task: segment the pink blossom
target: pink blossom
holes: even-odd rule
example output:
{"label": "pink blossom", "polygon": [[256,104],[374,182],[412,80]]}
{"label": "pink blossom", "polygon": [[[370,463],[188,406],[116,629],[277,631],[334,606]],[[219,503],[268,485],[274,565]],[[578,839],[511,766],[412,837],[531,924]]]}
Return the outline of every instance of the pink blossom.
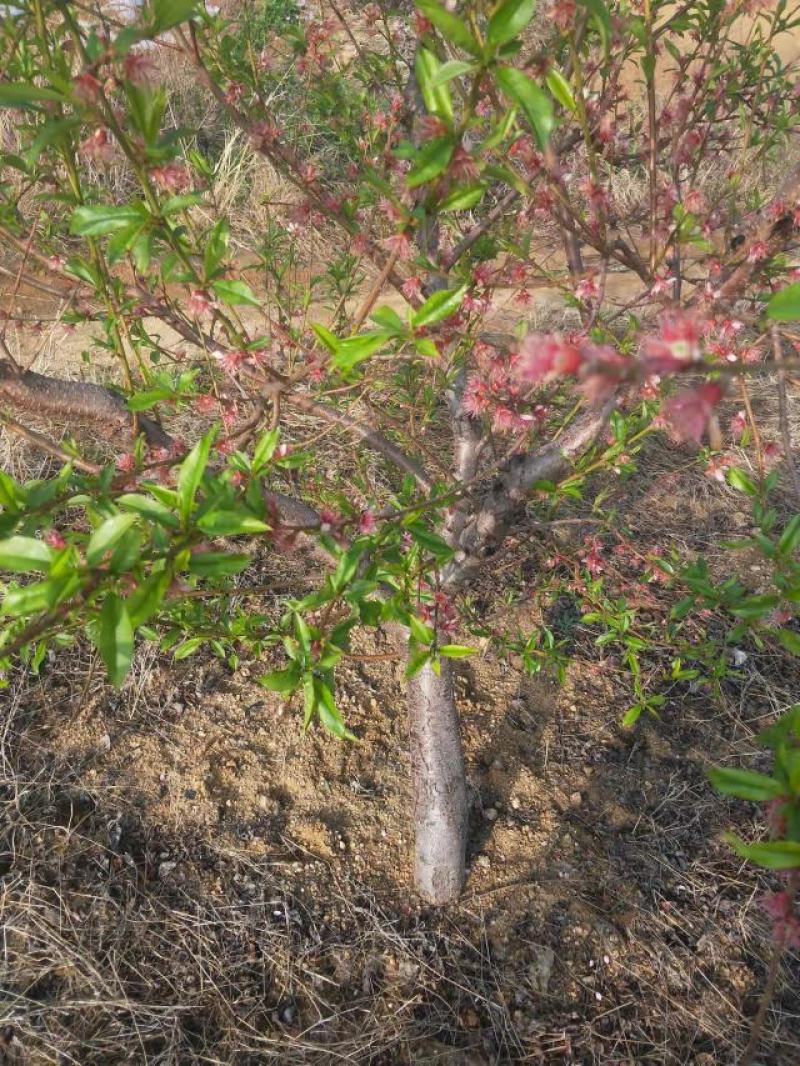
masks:
{"label": "pink blossom", "polygon": [[588,275],[579,282],[575,290],[575,295],[577,299],[583,302],[592,302],[596,300],[599,295],[599,290],[596,279],[593,275]]}
{"label": "pink blossom", "polygon": [[66,541],[59,531],[50,528],[45,534],[43,539],[46,544],[53,549],[58,550],[65,548],[68,545]]}
{"label": "pink blossom", "polygon": [[198,317],[211,313],[214,309],[215,305],[213,300],[209,294],[203,290],[194,290],[190,295],[187,304],[187,309],[193,316]]}
{"label": "pink blossom", "polygon": [[149,173],[158,186],[170,193],[178,193],[183,192],[191,186],[191,176],[187,166],[177,162],[170,162],[161,167],[152,168]]}
{"label": "pink blossom", "polygon": [[412,302],[421,298],[422,294],[422,284],[421,279],[417,276],[411,276],[405,280],[401,288],[402,294],[408,301]]}
{"label": "pink blossom", "polygon": [[158,69],[151,55],[144,52],[131,51],[125,58],[123,65],[124,77],[131,83],[140,87],[152,86],[158,79]]}
{"label": "pink blossom", "polygon": [[213,353],[215,358],[225,372],[231,376],[235,376],[250,357],[250,352],[243,350],[219,350]]}
{"label": "pink blossom", "polygon": [[114,160],[114,145],[106,129],[101,127],[96,130],[80,144],[79,152],[83,158],[101,164],[107,164]]}
{"label": "pink blossom", "polygon": [[459,146],[456,150],[452,158],[450,165],[450,172],[453,178],[457,181],[473,181],[479,176],[479,168],[474,158],[463,146]]}
{"label": "pink blossom", "polygon": [[507,407],[503,406],[498,406],[493,413],[492,428],[495,433],[502,434],[508,433],[518,429],[519,425],[518,417],[514,411]]}
{"label": "pink blossom", "polygon": [[277,141],[280,136],[280,130],[275,124],[268,121],[263,121],[254,124],[250,130],[250,142],[253,148],[259,151],[265,151],[273,144]]}
{"label": "pink blossom", "polygon": [[421,141],[428,141],[446,135],[448,131],[447,124],[441,119],[434,115],[425,115],[418,120],[417,127]]}
{"label": "pink blossom", "polygon": [[392,235],[384,239],[382,242],[386,248],[400,260],[409,260],[412,256],[412,247],[409,235],[404,231]]}
{"label": "pink blossom", "polygon": [[225,92],[224,97],[227,103],[232,106],[241,101],[245,93],[245,89],[244,85],[237,83],[231,83]]}
{"label": "pink blossom", "polygon": [[772,468],[780,461],[783,456],[783,448],[776,442],[769,441],[764,443],[763,452],[763,457],[765,465],[768,469]]}
{"label": "pink blossom", "polygon": [[319,170],[315,164],[308,162],[301,168],[300,175],[304,183],[308,185],[312,185],[319,179]]}
{"label": "pink blossom", "polygon": [[663,417],[674,438],[679,441],[690,441],[699,444],[713,414],[714,407],[722,398],[722,387],[716,382],[708,382],[698,387],[684,390],[669,398],[665,403],[662,410]]}
{"label": "pink blossom", "polygon": [[663,273],[656,275],[655,279],[650,291],[653,297],[657,297],[661,295],[669,295],[675,282],[675,276]]}
{"label": "pink blossom", "polygon": [[704,472],[706,476],[724,484],[726,478],[726,470],[734,461],[733,457],[726,455],[720,456],[712,456],[709,460]]}
{"label": "pink blossom", "polygon": [[730,431],[733,437],[738,440],[743,436],[747,428],[747,416],[745,410],[740,410],[731,419],[729,425]]}
{"label": "pink blossom", "polygon": [[575,19],[577,6],[576,0],[552,0],[549,10],[549,15],[555,23],[557,27],[563,31],[569,29],[573,24]]}
{"label": "pink blossom", "polygon": [[766,894],[761,898],[762,907],[772,920],[773,924],[773,933],[775,940],[789,948],[800,948],[800,918],[795,910],[794,899],[794,893],[785,890]]}
{"label": "pink blossom", "polygon": [[578,347],[556,335],[529,334],[521,343],[518,352],[516,363],[518,375],[522,380],[534,383],[550,380],[556,377],[576,373],[582,362],[583,357]]}
{"label": "pink blossom", "polygon": [[85,105],[93,105],[98,101],[101,88],[101,83],[94,75],[88,72],[84,72],[74,78],[73,83],[74,96]]}
{"label": "pink blossom", "polygon": [[751,243],[746,260],[750,263],[757,263],[766,259],[769,254],[769,248],[767,243],[763,240],[758,240]]}
{"label": "pink blossom", "polygon": [[377,525],[377,521],[374,513],[370,510],[365,510],[360,515],[358,524],[359,532],[363,535],[369,535],[375,532]]}
{"label": "pink blossom", "polygon": [[219,402],[216,397],[210,394],[203,394],[194,398],[193,405],[196,411],[201,414],[206,415],[216,414],[219,407]]}
{"label": "pink blossom", "polygon": [[136,460],[132,453],[124,453],[117,458],[115,466],[120,472],[127,473],[134,472],[136,465]]}

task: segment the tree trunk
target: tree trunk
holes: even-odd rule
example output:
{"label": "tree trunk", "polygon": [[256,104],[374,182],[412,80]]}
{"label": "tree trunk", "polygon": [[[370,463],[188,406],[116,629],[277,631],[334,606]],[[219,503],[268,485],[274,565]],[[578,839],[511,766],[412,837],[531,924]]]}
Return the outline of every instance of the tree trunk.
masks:
{"label": "tree trunk", "polygon": [[415,847],[415,886],[420,895],[432,904],[439,905],[458,899],[464,885],[468,823],[467,787],[458,713],[455,701],[451,662],[442,659],[440,676],[427,663],[408,683],[408,700],[414,803]]}

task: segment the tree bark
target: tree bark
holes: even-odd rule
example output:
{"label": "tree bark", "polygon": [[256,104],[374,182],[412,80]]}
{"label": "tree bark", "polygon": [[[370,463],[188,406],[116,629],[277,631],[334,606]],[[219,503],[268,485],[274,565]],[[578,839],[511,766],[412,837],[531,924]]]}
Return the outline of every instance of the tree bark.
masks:
{"label": "tree bark", "polygon": [[426,901],[438,906],[458,899],[464,885],[468,826],[468,810],[466,780],[459,717],[455,701],[451,662],[444,658],[439,676],[428,663],[408,683],[408,704],[414,804],[415,852],[414,874],[416,890]]}

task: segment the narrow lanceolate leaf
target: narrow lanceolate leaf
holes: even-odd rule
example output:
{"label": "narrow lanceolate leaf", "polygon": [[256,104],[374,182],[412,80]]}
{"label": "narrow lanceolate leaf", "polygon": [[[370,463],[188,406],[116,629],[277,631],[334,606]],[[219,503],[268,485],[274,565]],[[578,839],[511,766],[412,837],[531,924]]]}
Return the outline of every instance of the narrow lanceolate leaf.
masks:
{"label": "narrow lanceolate leaf", "polygon": [[800,869],[800,842],[792,841],[769,841],[747,844],[734,834],[725,834],[725,839],[740,856],[767,868],[777,870]]}
{"label": "narrow lanceolate leaf", "polygon": [[39,103],[46,102],[60,102],[65,100],[64,95],[54,90],[27,83],[0,83],[0,107],[9,107],[17,109],[29,108]]}
{"label": "narrow lanceolate leaf", "polygon": [[94,531],[87,545],[86,554],[87,561],[91,566],[100,562],[106,552],[110,550],[122,537],[137,519],[135,514],[118,514],[106,520]]}
{"label": "narrow lanceolate leaf", "polygon": [[438,291],[428,298],[413,316],[412,321],[413,328],[418,328],[433,325],[445,319],[456,312],[460,306],[467,291],[467,285],[463,285],[457,289]]}
{"label": "narrow lanceolate leaf", "polygon": [[721,793],[756,802],[764,802],[782,795],[784,791],[783,786],[777,780],[759,772],[736,768],[713,768],[708,771],[709,778],[716,789]]}
{"label": "narrow lanceolate leaf", "polygon": [[264,532],[270,528],[267,524],[256,516],[244,510],[231,510],[214,510],[204,515],[197,522],[198,528],[212,536],[231,536]]}
{"label": "narrow lanceolate leaf", "polygon": [[224,302],[232,306],[243,305],[260,306],[261,302],[246,282],[239,280],[220,280],[212,282],[211,286],[215,294]]}
{"label": "narrow lanceolate leaf", "polygon": [[596,28],[600,36],[603,47],[607,53],[609,49],[612,33],[612,27],[611,16],[607,6],[603,0],[579,0],[580,4],[587,9]]}
{"label": "narrow lanceolate leaf", "polygon": [[422,13],[439,31],[446,40],[459,46],[474,55],[480,56],[482,49],[463,20],[446,10],[443,5],[435,0],[416,0],[416,6]]}
{"label": "narrow lanceolate leaf", "polygon": [[132,658],[134,641],[133,628],[124,602],[114,593],[109,593],[104,602],[99,617],[95,641],[106,668],[109,679],[116,688],[121,686],[129,670]]}
{"label": "narrow lanceolate leaf", "polygon": [[800,656],[800,633],[787,629],[779,629],[776,635],[781,644],[790,652],[794,655]]}
{"label": "narrow lanceolate leaf", "polygon": [[777,321],[792,321],[800,319],[800,283],[796,283],[786,287],[773,295],[767,304],[766,311],[767,317]]}
{"label": "narrow lanceolate leaf", "polygon": [[456,140],[454,136],[448,135],[431,140],[421,149],[407,177],[406,182],[408,188],[412,189],[433,180],[444,172],[451,161],[456,145]]}
{"label": "narrow lanceolate leaf", "polygon": [[546,82],[549,89],[554,98],[572,113],[576,113],[577,109],[577,104],[570,85],[564,76],[557,68],[553,67],[546,73]]}
{"label": "narrow lanceolate leaf", "polygon": [[499,47],[517,37],[531,20],[536,6],[536,0],[505,0],[491,18],[489,22],[487,37],[488,43],[495,47]]}
{"label": "narrow lanceolate leaf", "polygon": [[0,571],[22,572],[39,571],[47,571],[54,557],[53,549],[41,541],[31,537],[19,536],[14,536],[0,541]]}
{"label": "narrow lanceolate leaf", "polygon": [[107,204],[80,206],[74,211],[70,225],[70,231],[73,235],[84,236],[99,236],[127,229],[137,224],[141,224],[148,219],[148,214],[143,205],[116,206]]}
{"label": "narrow lanceolate leaf", "polygon": [[212,427],[198,442],[182,462],[178,475],[178,500],[180,516],[185,527],[188,523],[194,503],[197,490],[201,482],[208,460],[211,445],[216,434],[216,428]]}
{"label": "narrow lanceolate leaf", "polygon": [[524,72],[512,67],[502,66],[497,69],[496,77],[503,91],[515,101],[523,110],[533,130],[540,148],[546,147],[555,124],[553,103],[550,97]]}

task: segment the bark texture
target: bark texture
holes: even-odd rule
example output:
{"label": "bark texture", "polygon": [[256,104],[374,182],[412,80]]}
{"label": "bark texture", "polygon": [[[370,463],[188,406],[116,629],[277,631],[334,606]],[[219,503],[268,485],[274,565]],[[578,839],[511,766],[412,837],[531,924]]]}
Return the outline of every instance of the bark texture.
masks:
{"label": "bark texture", "polygon": [[441,905],[458,898],[464,886],[468,824],[468,801],[459,716],[456,708],[451,663],[444,659],[438,676],[428,663],[408,683],[408,702],[414,802],[415,846],[415,886],[421,896],[433,905]]}

